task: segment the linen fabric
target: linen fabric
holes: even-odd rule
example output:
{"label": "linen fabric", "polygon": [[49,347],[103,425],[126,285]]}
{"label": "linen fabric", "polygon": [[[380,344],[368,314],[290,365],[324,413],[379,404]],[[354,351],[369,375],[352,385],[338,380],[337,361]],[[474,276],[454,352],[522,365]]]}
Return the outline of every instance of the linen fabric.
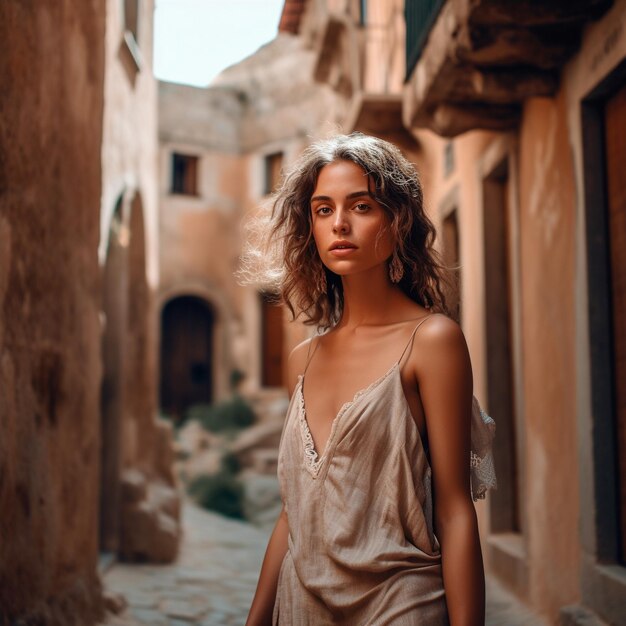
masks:
{"label": "linen fabric", "polygon": [[[399,360],[383,375],[345,404],[333,421],[329,438],[322,455],[318,458],[306,420],[303,391],[304,374],[300,376],[289,405],[279,448],[278,473],[282,500],[287,514],[289,528],[288,549],[281,566],[273,615],[273,626],[324,626],[334,624],[361,626],[444,626],[449,624],[442,577],[440,545],[433,529],[433,511],[430,463],[402,388],[401,367],[404,351]],[[474,498],[483,497],[488,487],[496,486],[490,449],[495,425],[474,397],[472,412],[471,492]],[[411,345],[417,329],[430,315],[418,322],[407,347]]]}

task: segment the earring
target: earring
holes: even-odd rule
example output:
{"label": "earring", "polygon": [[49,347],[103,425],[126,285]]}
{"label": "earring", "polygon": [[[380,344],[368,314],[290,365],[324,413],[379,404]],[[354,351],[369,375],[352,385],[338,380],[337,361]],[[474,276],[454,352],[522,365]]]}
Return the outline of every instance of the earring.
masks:
{"label": "earring", "polygon": [[402,278],[404,274],[404,268],[402,263],[396,253],[394,251],[391,261],[389,265],[389,276],[392,283],[398,283]]}
{"label": "earring", "polygon": [[326,273],[323,265],[320,272],[317,277],[316,285],[319,292],[323,294],[327,294],[327,282]]}

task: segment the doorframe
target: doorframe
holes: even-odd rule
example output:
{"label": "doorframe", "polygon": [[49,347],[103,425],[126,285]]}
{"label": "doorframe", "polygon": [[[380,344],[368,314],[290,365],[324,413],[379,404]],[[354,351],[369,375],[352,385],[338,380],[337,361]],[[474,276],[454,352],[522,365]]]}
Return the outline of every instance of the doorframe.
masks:
{"label": "doorframe", "polygon": [[604,137],[604,102],[626,82],[626,58],[578,99],[580,145],[580,168],[582,199],[577,238],[584,264],[578,273],[577,285],[580,295],[578,367],[581,390],[580,412],[578,416],[579,440],[582,569],[581,574],[582,602],[604,618],[619,624],[626,612],[626,567],[617,563],[618,541],[618,495],[613,488],[617,456],[614,444],[615,414],[612,373],[612,330],[606,322],[610,317],[611,304],[608,241],[608,219],[606,187],[606,167]]}
{"label": "doorframe", "polygon": [[[232,313],[225,299],[217,288],[210,285],[190,281],[160,290],[157,296],[157,305],[155,309],[157,318],[156,323],[158,330],[156,334],[156,354],[161,355],[162,321],[162,316],[164,308],[168,302],[177,298],[187,296],[199,298],[207,303],[214,310],[213,331],[214,335],[212,364],[213,376],[213,398],[215,402],[227,399],[230,394],[230,376],[233,366],[233,357],[230,348],[233,344],[232,332],[227,322],[232,319]],[[161,376],[161,360],[159,357],[156,371],[157,381]]]}

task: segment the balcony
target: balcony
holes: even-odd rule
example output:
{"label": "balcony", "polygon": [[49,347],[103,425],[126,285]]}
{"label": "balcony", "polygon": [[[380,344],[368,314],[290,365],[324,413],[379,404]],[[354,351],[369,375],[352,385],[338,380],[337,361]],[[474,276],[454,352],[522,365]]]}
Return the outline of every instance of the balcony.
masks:
{"label": "balcony", "polygon": [[403,98],[403,121],[408,128],[427,127],[444,136],[452,137],[471,129],[506,130],[517,126],[523,100],[538,96],[552,96],[557,92],[560,69],[579,47],[581,32],[586,23],[601,16],[613,4],[612,0],[517,0],[406,0],[405,11],[407,23],[407,77]]}

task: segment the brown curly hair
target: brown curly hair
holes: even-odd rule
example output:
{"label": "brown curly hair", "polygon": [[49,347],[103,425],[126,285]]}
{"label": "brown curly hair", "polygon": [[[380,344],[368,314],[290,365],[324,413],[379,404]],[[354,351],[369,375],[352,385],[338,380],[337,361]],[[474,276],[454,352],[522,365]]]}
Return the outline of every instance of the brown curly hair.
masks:
{"label": "brown curly hair", "polygon": [[[357,164],[369,175],[374,187],[372,191],[376,200],[386,211],[397,247],[396,252],[404,268],[404,274],[398,285],[409,298],[426,308],[454,317],[447,306],[443,283],[449,289],[451,285],[448,268],[444,266],[438,253],[433,247],[436,236],[435,227],[424,211],[422,186],[415,168],[392,143],[360,133],[340,135],[310,144],[284,178],[280,187],[271,198],[271,213],[263,245],[248,248],[247,259],[254,257],[265,266],[262,276],[265,287],[278,291],[294,319],[302,314],[305,324],[315,324],[323,328],[334,326],[340,319],[343,309],[343,290],[341,277],[322,265],[313,237],[310,202],[319,174],[323,167],[335,161],[346,160]],[[259,278],[258,268],[254,273]]]}

